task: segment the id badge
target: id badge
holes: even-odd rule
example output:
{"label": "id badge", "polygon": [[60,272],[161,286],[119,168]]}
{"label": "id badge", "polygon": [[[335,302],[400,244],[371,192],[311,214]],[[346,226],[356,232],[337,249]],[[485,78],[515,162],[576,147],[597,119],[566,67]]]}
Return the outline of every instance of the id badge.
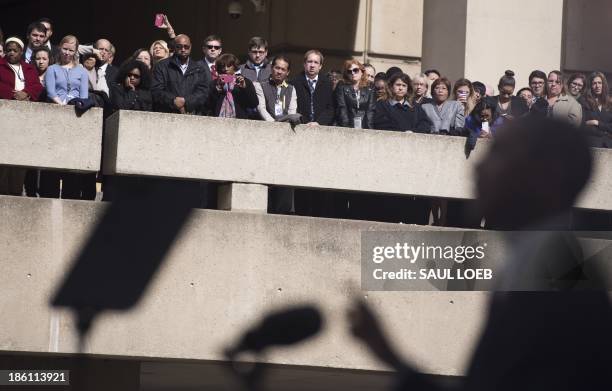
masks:
{"label": "id badge", "polygon": [[362,117],[358,116],[357,116],[355,117],[354,118],[354,128],[357,129],[362,129]]}
{"label": "id badge", "polygon": [[283,109],[282,105],[280,101],[277,101],[275,104],[275,116],[278,116],[276,117],[283,115]]}

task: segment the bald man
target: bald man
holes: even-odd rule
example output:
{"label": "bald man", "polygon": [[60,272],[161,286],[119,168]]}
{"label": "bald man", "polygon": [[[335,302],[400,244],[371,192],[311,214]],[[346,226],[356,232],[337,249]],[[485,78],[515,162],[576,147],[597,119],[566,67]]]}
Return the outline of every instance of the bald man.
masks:
{"label": "bald man", "polygon": [[190,58],[192,46],[189,36],[182,34],[176,37],[174,44],[175,51],[173,56],[158,63],[154,70],[153,81],[151,89],[153,96],[155,111],[184,114],[202,114],[208,95],[210,80],[209,74],[201,62],[195,61]]}
{"label": "bald man", "polygon": [[118,69],[110,63],[110,59],[113,57],[115,49],[111,42],[106,39],[99,39],[94,43],[95,52],[100,60],[96,69],[97,82],[93,90],[105,92],[108,97],[110,97],[110,85],[114,82],[118,72]]}

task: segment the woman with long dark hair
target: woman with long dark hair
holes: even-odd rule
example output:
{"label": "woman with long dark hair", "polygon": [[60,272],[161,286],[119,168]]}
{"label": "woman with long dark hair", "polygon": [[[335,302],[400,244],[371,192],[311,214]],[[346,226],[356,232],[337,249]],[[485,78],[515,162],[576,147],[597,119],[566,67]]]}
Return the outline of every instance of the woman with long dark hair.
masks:
{"label": "woman with long dark hair", "polygon": [[595,147],[612,148],[612,99],[609,93],[609,87],[607,79],[603,73],[599,72],[593,72],[588,78],[586,92],[580,100],[583,108],[583,114],[584,123],[589,131],[591,144]]}
{"label": "woman with long dark hair", "polygon": [[344,62],[343,71],[343,80],[339,83],[334,92],[337,111],[337,121],[338,125],[344,127],[369,129],[373,128],[374,110],[376,102],[376,95],[369,82],[364,66],[358,60],[348,60]]}
{"label": "woman with long dark hair", "polygon": [[150,71],[146,64],[138,60],[130,60],[122,65],[119,70],[116,78],[115,83],[111,84],[111,101],[114,109],[121,110],[152,111],[152,96],[150,91],[151,79]]}

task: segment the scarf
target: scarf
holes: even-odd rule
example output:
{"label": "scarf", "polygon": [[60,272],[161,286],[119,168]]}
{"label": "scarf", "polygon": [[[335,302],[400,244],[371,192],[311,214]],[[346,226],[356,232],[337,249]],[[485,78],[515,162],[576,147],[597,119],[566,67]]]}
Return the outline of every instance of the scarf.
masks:
{"label": "scarf", "polygon": [[223,88],[224,92],[225,92],[219,113],[219,117],[228,118],[236,118],[236,113],[234,99],[232,92],[235,86],[235,82],[230,83],[224,83]]}

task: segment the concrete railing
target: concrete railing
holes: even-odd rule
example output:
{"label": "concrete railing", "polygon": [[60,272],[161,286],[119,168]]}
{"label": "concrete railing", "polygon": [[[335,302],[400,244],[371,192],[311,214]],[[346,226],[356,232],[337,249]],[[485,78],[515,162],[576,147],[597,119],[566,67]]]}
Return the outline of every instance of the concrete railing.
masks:
{"label": "concrete railing", "polygon": [[[487,150],[488,142],[481,140],[468,160],[464,154],[465,138],[330,127],[315,127],[299,126],[292,130],[288,124],[142,112],[119,111],[106,121],[104,168],[105,174],[163,177],[219,181],[230,183],[220,188],[220,206],[232,210],[265,210],[267,206],[267,185],[320,189],[414,195],[463,199],[474,198],[474,167]],[[92,109],[78,118],[72,108],[46,104],[0,101],[0,164],[85,171],[99,170],[102,120],[102,110]],[[612,150],[594,149],[595,172],[577,205],[583,209],[612,210]]]}
{"label": "concrete railing", "polygon": [[74,106],[61,106],[53,104],[22,102],[0,100],[0,164],[7,165],[56,169],[85,172],[96,172],[100,170],[103,118],[101,109],[92,108],[80,117],[75,114]]}

